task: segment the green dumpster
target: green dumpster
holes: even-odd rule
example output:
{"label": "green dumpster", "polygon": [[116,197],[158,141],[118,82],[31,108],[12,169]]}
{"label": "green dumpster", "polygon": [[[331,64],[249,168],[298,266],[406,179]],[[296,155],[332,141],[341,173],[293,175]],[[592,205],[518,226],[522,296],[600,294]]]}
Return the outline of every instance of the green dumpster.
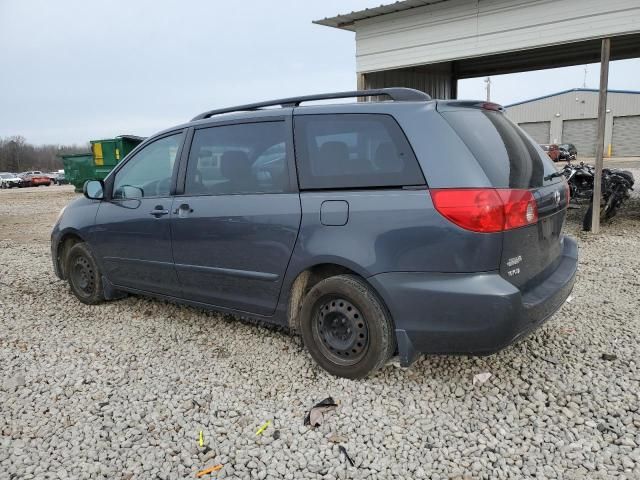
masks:
{"label": "green dumpster", "polygon": [[90,140],[93,155],[96,167],[110,167],[109,171],[122,159],[140,143],[142,142],[144,138],[130,135],[123,135],[112,139]]}
{"label": "green dumpster", "polygon": [[81,192],[85,181],[94,177],[95,173],[95,167],[92,154],[90,153],[85,154],[78,154],[62,155],[63,167],[64,167],[65,177],[70,183],[74,185],[76,191]]}
{"label": "green dumpster", "polygon": [[117,164],[121,160],[145,139],[142,137],[127,135],[123,135],[112,139],[91,140],[91,153],[87,153],[67,155],[61,155],[62,158],[66,177],[70,183],[74,185],[77,192],[81,192],[84,184],[88,180],[103,180],[108,174]]}

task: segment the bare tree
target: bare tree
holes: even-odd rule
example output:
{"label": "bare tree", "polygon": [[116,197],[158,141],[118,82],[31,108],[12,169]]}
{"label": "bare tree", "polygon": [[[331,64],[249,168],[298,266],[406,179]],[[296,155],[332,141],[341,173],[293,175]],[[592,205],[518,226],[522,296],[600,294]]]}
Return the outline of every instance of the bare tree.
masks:
{"label": "bare tree", "polygon": [[82,153],[90,152],[90,148],[89,144],[83,146],[75,145],[43,145],[35,146],[28,143],[24,137],[18,135],[0,139],[0,171],[18,172],[32,170],[53,171],[62,168],[62,160],[60,156],[65,154]]}

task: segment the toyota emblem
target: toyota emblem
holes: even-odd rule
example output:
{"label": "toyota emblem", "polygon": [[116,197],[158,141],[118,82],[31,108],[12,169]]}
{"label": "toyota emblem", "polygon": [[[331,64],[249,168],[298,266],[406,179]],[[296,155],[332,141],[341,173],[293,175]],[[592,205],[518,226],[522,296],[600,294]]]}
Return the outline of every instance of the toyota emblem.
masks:
{"label": "toyota emblem", "polygon": [[554,202],[556,206],[559,206],[560,204],[560,192],[556,190],[554,193]]}

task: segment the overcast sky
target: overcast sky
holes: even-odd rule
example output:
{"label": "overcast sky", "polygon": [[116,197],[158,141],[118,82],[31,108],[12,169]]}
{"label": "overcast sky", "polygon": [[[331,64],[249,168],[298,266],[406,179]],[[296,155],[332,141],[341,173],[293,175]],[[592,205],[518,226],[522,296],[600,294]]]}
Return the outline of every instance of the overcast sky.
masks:
{"label": "overcast sky", "polygon": [[[206,109],[286,96],[355,88],[355,42],[353,33],[311,24],[312,20],[378,5],[384,0],[250,0],[234,1],[180,0],[0,0],[0,137],[20,134],[33,143],[84,143],[88,140],[128,133],[145,136],[188,119]],[[505,104],[583,85],[584,67],[579,67],[493,77],[492,100]],[[640,90],[640,59],[616,62],[611,65],[610,88]],[[460,81],[459,98],[485,98],[483,79]],[[587,87],[598,87],[598,67],[592,64],[588,69]]]}

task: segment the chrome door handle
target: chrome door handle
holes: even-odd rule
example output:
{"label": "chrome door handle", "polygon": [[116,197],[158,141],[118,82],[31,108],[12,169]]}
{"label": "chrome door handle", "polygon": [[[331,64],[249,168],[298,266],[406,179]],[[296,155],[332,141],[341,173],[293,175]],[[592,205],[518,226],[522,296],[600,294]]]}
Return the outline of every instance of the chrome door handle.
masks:
{"label": "chrome door handle", "polygon": [[160,208],[156,208],[150,212],[149,213],[157,218],[169,214],[169,211],[165,209]]}

